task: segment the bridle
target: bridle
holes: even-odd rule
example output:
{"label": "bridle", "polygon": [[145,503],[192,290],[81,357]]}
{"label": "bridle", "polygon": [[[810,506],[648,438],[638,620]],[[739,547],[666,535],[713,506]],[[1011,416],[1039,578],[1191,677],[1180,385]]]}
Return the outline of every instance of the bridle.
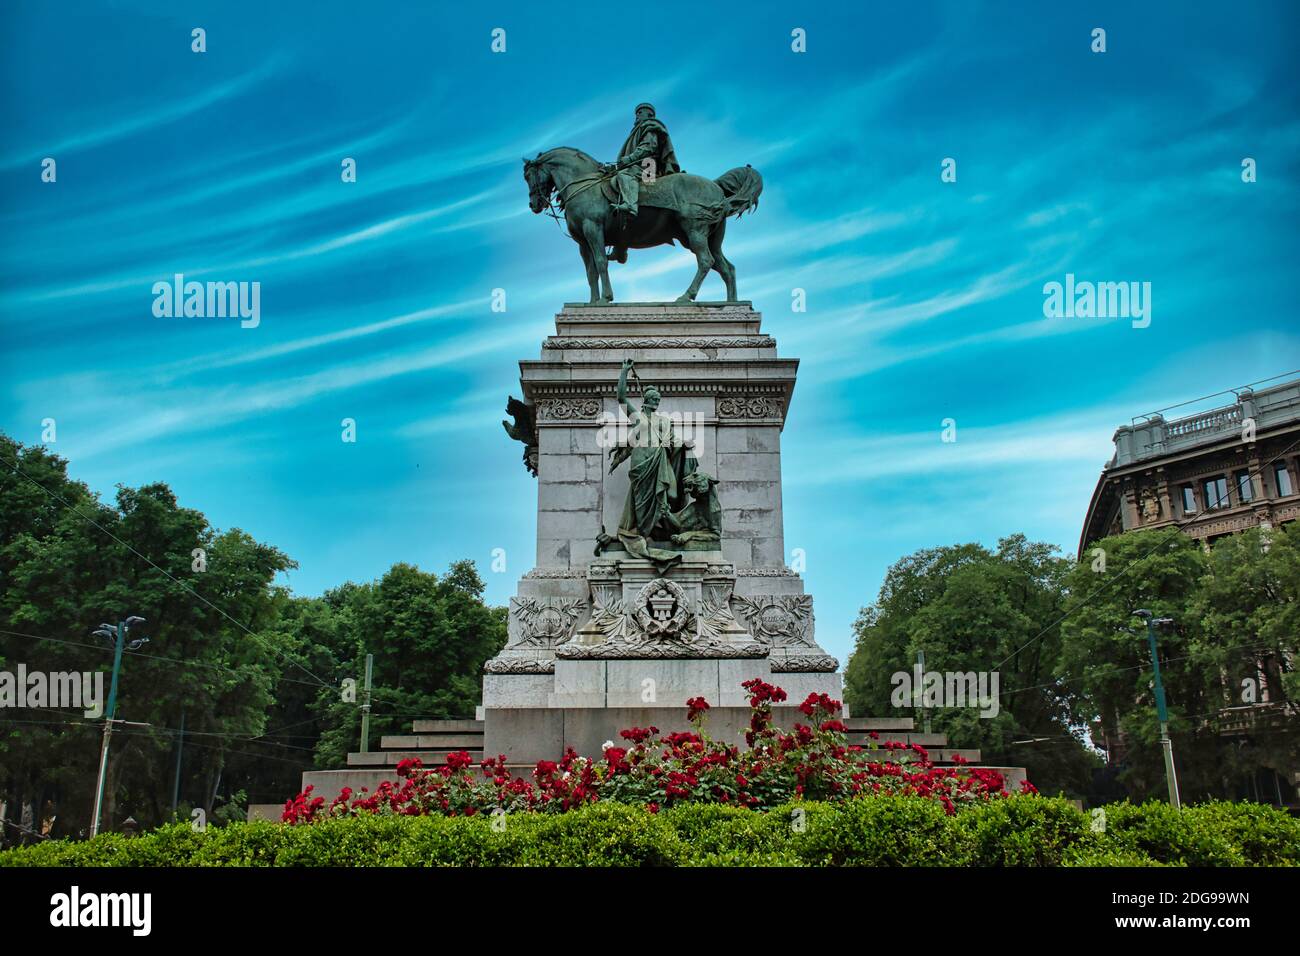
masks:
{"label": "bridle", "polygon": [[[577,178],[561,189],[557,189],[552,179],[550,188],[543,193],[541,184],[535,184],[532,177],[541,165],[540,158],[525,161],[525,172],[530,188],[530,196],[541,196],[546,205],[545,209],[540,211],[552,217],[557,223],[558,227],[567,203],[575,196],[603,181],[611,180],[616,170],[608,174],[591,174]],[[580,187],[571,192],[575,186]]]}

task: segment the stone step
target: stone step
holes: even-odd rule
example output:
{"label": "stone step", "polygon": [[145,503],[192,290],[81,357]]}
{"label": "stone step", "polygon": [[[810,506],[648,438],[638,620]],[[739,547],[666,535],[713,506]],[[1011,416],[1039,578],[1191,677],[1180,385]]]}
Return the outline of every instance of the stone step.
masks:
{"label": "stone step", "polygon": [[914,727],[914,719],[909,717],[852,717],[842,720],[846,727],[851,731],[911,731]]}
{"label": "stone step", "polygon": [[877,739],[870,738],[869,733],[851,731],[846,735],[849,743],[863,745],[870,743],[882,744],[887,741],[909,744],[918,744],[928,749],[936,747],[945,747],[949,744],[945,734],[939,734],[880,732]]}
{"label": "stone step", "polygon": [[940,763],[950,763],[958,756],[968,763],[973,764],[977,763],[982,759],[980,750],[975,748],[941,748],[928,751],[932,761]]}
{"label": "stone step", "polygon": [[621,303],[610,306],[594,306],[583,303],[567,303],[556,317],[557,336],[592,335],[633,338],[690,335],[700,336],[759,335],[761,318],[748,302],[679,305],[668,303]]}
{"label": "stone step", "polygon": [[420,759],[425,767],[444,765],[448,754],[464,751],[469,754],[475,765],[484,759],[481,749],[473,750],[466,748],[454,748],[437,750],[393,750],[349,753],[347,760],[349,767],[395,766],[402,760],[416,758]]}
{"label": "stone step", "polygon": [[[945,749],[927,750],[931,762],[937,764],[950,764],[954,762],[954,757],[959,756],[967,762],[973,764],[978,762],[981,758],[981,752],[977,749]],[[909,756],[908,752],[890,751],[880,750],[871,755],[870,759],[876,762],[897,762],[903,759],[911,759],[915,757],[914,752]]]}
{"label": "stone step", "polygon": [[463,719],[426,719],[413,721],[412,730],[413,734],[465,732],[482,732],[484,728],[484,720]]}
{"label": "stone step", "polygon": [[413,750],[432,749],[483,748],[483,733],[433,733],[431,734],[382,736],[380,742],[380,748],[384,750]]}
{"label": "stone step", "polygon": [[[360,796],[363,788],[373,793],[384,780],[400,783],[392,768],[385,768],[306,771],[302,778],[302,787],[314,786],[313,795],[323,797],[329,804],[344,786],[352,789],[354,798]],[[1004,776],[1006,789],[1013,793],[1018,791],[1020,782],[1026,778],[1025,769],[1016,767],[983,767],[973,766],[964,769],[989,769],[998,771]],[[531,780],[533,767],[520,765],[508,764],[513,776]],[[273,819],[279,819],[278,813],[272,813]]]}

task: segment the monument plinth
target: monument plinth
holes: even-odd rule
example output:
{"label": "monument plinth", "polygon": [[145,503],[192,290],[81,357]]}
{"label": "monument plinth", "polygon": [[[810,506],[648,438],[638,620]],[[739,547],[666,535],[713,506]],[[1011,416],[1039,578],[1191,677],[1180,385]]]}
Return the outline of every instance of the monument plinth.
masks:
{"label": "monument plinth", "polygon": [[749,715],[741,683],[755,676],[784,686],[793,708],[811,691],[842,697],[838,663],[816,643],[812,599],[784,559],[780,442],[796,379],[798,360],[778,357],[775,339],[761,332],[761,317],[748,302],[566,305],[556,317],[556,332],[542,343],[540,359],[520,361],[523,402],[511,400],[508,433],[525,444],[524,461],[538,482],[536,566],[523,576],[510,603],[507,646],[484,667],[485,751],[521,763],[557,757],[567,746],[592,755],[622,727],[654,725],[666,730],[685,729],[685,700],[702,695],[711,703],[710,728],[715,735],[741,735]]}

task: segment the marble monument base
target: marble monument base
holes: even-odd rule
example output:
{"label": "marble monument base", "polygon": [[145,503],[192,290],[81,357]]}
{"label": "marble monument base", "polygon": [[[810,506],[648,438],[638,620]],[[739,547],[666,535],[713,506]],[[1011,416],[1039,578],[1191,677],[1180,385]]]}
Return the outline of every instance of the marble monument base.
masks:
{"label": "marble monument base", "polygon": [[824,693],[842,699],[842,677],[836,673],[772,673],[767,657],[743,659],[607,660],[556,660],[554,674],[487,674],[484,678],[484,752],[489,755],[505,754],[511,764],[557,759],[569,746],[582,755],[598,757],[606,740],[625,746],[618,733],[626,728],[655,726],[664,732],[688,731],[686,700],[701,696],[710,703],[706,728],[711,737],[742,746],[751,715],[743,682],[756,677],[782,687],[787,693],[786,705],[774,707],[775,723],[786,730],[805,718],[796,708],[811,693]]}

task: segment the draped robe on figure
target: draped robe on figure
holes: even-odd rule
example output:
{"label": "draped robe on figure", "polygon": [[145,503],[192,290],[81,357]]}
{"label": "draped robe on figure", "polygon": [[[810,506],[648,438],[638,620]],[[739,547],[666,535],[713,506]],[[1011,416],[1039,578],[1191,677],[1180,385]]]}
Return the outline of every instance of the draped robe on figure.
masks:
{"label": "draped robe on figure", "polygon": [[643,407],[639,412],[629,436],[630,455],[628,495],[617,534],[629,554],[661,563],[681,561],[680,553],[652,547],[648,542],[653,539],[666,541],[682,528],[675,513],[687,503],[681,490],[683,477],[695,471],[698,463],[693,456],[689,456],[674,432],[671,419],[657,412],[646,412]]}

